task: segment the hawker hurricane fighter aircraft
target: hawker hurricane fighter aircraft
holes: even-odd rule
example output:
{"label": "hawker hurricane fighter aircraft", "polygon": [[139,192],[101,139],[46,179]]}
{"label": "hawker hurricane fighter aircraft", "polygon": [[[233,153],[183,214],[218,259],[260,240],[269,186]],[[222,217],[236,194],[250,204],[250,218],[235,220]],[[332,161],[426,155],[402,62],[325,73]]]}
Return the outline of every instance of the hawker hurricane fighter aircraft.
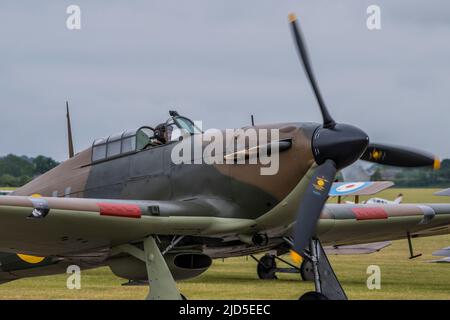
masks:
{"label": "hawker hurricane fighter aircraft", "polygon": [[[413,150],[370,143],[367,134],[355,126],[336,122],[329,113],[319,91],[295,17],[291,14],[290,22],[301,59],[317,99],[324,123],[297,122],[252,126],[257,132],[267,129],[278,129],[278,139],[252,149],[246,147],[224,157],[229,159],[242,154],[259,156],[260,149],[278,150],[279,170],[275,175],[261,175],[264,164],[234,163],[211,164],[191,153],[192,163],[174,163],[170,157],[174,148],[202,136],[203,132],[188,119],[173,111],[168,121],[155,127],[143,127],[94,141],[92,146],[80,152],[58,166],[15,191],[13,195],[0,197],[0,239],[1,263],[0,281],[5,282],[24,277],[66,272],[67,265],[76,264],[85,269],[108,265],[117,276],[132,280],[149,280],[149,299],[182,299],[174,281],[194,277],[210,268],[212,259],[265,252],[272,248],[291,249],[312,262],[317,292],[309,293],[304,297],[337,299],[346,297],[329,264],[321,245],[364,243],[404,237],[407,232],[423,235],[447,233],[450,222],[450,205],[324,205],[337,171],[360,159],[378,163],[402,166],[431,166],[438,163],[433,156]],[[173,135],[177,129],[187,133],[182,139]]]}

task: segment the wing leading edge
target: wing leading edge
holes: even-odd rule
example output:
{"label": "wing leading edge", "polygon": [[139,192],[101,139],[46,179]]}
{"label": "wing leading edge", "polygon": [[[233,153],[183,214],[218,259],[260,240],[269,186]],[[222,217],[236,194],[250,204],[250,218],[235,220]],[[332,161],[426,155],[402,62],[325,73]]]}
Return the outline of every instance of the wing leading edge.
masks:
{"label": "wing leading edge", "polygon": [[358,205],[352,204],[327,204],[319,223],[317,233],[320,239],[327,245],[348,245],[393,240],[406,238],[408,232],[413,236],[430,236],[450,233],[450,204],[400,204],[372,205],[362,204]]}

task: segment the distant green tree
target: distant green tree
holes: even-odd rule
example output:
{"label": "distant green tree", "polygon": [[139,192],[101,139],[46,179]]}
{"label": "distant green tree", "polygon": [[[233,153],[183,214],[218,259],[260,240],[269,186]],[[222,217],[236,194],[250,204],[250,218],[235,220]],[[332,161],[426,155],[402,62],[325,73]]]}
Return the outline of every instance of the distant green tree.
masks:
{"label": "distant green tree", "polygon": [[450,169],[450,159],[444,159],[441,163],[441,169]]}
{"label": "distant green tree", "polygon": [[18,176],[24,175],[33,176],[34,172],[34,166],[28,159],[11,154],[1,158],[0,165],[0,175],[5,174],[9,174],[15,177],[20,177]]}
{"label": "distant green tree", "polygon": [[34,165],[34,173],[37,174],[42,174],[50,170],[58,165],[58,162],[57,162],[51,158],[40,155],[35,158],[31,160]]}
{"label": "distant green tree", "polygon": [[17,178],[17,186],[15,187],[19,187],[23,185],[24,185],[32,180],[33,178],[29,176],[23,175],[25,176],[21,176]]}
{"label": "distant green tree", "polygon": [[374,173],[371,177],[371,180],[374,181],[378,181],[382,180],[381,168],[377,168]]}
{"label": "distant green tree", "polygon": [[19,179],[9,174],[2,174],[0,177],[0,186],[7,187],[18,187],[19,185]]}
{"label": "distant green tree", "polygon": [[20,156],[9,154],[8,155],[0,158],[0,186],[11,187],[19,187],[29,182],[35,177],[44,173],[58,165],[56,161],[51,158],[40,155],[35,158],[31,158],[26,156]]}

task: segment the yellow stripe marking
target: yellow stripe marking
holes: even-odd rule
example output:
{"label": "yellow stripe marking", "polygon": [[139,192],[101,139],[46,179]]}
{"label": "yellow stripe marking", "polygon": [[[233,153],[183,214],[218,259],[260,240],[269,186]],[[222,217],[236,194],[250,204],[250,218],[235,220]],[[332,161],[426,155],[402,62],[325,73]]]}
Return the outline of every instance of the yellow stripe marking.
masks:
{"label": "yellow stripe marking", "polygon": [[295,264],[300,265],[302,262],[303,258],[296,252],[292,250],[290,250],[290,255],[292,260],[293,260]]}

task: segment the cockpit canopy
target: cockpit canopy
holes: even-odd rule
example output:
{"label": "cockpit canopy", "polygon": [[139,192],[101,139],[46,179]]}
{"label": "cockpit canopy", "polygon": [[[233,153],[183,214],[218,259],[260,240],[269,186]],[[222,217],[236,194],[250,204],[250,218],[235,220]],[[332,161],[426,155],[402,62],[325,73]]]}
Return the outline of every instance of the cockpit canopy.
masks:
{"label": "cockpit canopy", "polygon": [[139,129],[127,130],[117,134],[114,134],[106,138],[102,138],[98,139],[93,142],[92,157],[92,161],[97,161],[102,160],[126,153],[142,150],[148,142],[150,137],[154,135],[154,130],[149,127],[140,127]]}
{"label": "cockpit canopy", "polygon": [[170,111],[170,118],[164,123],[159,124],[154,128],[147,126],[143,126],[136,129],[128,130],[103,138],[97,139],[93,142],[92,149],[92,162],[96,162],[126,154],[143,150],[149,148],[166,144],[171,142],[180,141],[183,137],[203,132],[190,119],[181,116],[175,111]]}

